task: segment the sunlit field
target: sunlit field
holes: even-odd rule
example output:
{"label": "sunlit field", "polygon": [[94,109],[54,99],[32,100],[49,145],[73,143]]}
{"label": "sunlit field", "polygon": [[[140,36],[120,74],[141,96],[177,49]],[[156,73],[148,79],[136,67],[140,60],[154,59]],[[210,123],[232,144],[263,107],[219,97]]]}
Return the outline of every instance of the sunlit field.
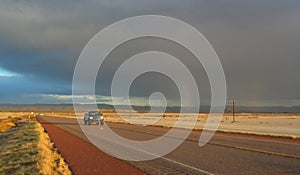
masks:
{"label": "sunlit field", "polygon": [[[35,121],[34,117],[24,113],[1,113],[0,132],[0,174],[61,174],[66,175],[71,174],[71,172],[61,156],[57,152],[49,138],[39,123]],[[5,115],[9,115],[6,118]]]}
{"label": "sunlit field", "polygon": [[[286,113],[236,113],[234,119],[232,113],[225,113],[222,118],[220,124],[219,122],[218,131],[225,132],[235,132],[247,134],[254,134],[283,137],[295,138],[300,139],[300,114]],[[157,113],[150,113],[152,114],[145,113],[129,111],[123,111],[122,117],[117,113],[113,110],[100,110],[104,116],[106,122],[130,123],[142,125],[149,125],[169,127],[173,127],[178,118],[179,113],[165,113],[161,115]],[[42,115],[54,116],[59,117],[77,118],[81,119],[84,115],[84,111],[77,116],[73,112],[57,111],[54,112],[44,112]],[[194,128],[199,130],[203,129],[208,117],[208,113],[194,114],[198,116],[197,122]],[[181,115],[184,118],[184,122],[177,127],[183,128],[187,128],[193,114],[186,113]],[[211,120],[211,122],[215,123],[218,121]]]}

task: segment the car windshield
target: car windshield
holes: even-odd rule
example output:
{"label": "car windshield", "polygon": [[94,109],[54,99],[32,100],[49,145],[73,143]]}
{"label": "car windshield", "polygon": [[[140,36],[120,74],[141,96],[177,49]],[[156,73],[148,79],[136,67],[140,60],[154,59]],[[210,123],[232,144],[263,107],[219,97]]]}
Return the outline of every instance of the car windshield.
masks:
{"label": "car windshield", "polygon": [[100,115],[100,112],[89,112],[89,115],[93,116],[98,115]]}

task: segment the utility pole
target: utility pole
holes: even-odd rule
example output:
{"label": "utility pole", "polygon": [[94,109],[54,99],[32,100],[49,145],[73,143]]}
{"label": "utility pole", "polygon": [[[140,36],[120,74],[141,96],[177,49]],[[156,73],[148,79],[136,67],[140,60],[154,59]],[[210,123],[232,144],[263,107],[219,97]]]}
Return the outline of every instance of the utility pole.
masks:
{"label": "utility pole", "polygon": [[235,122],[235,100],[233,98],[232,103],[232,111],[233,121],[231,122]]}

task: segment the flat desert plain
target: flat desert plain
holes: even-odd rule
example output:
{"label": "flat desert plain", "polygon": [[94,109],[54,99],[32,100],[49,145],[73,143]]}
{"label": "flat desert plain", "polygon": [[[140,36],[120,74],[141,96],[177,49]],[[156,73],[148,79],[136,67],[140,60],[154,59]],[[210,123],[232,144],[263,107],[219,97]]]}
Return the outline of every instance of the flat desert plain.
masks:
{"label": "flat desert plain", "polygon": [[[190,114],[192,113],[181,113],[182,122],[176,124],[176,127],[183,128],[191,128],[191,124],[197,116],[197,121],[193,129],[203,129],[208,120],[213,126],[218,125],[218,131],[225,132],[229,132],[249,134],[267,135],[272,136],[287,137],[299,139],[300,137],[300,114],[288,113],[236,113],[234,123],[232,114],[226,113],[222,115],[215,114],[220,117],[208,117],[209,113]],[[169,127],[173,127],[179,118],[179,113],[144,113],[133,111],[122,111],[118,113],[113,110],[100,110],[105,118],[105,122],[132,123],[130,124],[147,125]],[[48,111],[44,112],[34,113],[37,115],[42,115],[73,118],[78,118],[79,123],[85,112],[80,113],[76,116],[73,111],[66,112],[66,111]],[[30,112],[24,113],[14,113],[16,114],[4,113],[0,113],[0,116],[17,115],[30,115]],[[208,130],[214,128],[206,127]]]}

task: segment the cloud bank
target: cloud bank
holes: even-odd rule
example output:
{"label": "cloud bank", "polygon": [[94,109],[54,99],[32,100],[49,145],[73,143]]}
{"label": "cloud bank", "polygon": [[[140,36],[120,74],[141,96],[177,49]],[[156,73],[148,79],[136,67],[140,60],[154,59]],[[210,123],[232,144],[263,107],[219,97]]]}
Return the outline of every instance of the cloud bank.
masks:
{"label": "cloud bank", "polygon": [[[298,77],[300,73],[300,51],[299,47],[300,39],[300,2],[296,0],[257,0],[251,1],[229,0],[221,1],[189,0],[184,2],[179,0],[153,1],[139,0],[125,1],[127,0],[99,1],[94,0],[86,1],[69,0],[65,1],[45,1],[5,0],[0,2],[0,67],[16,74],[18,76],[0,77],[1,96],[0,103],[56,103],[65,102],[61,99],[44,98],[47,94],[70,95],[73,71],[77,60],[81,51],[85,45],[95,34],[108,25],[128,17],[147,14],[164,15],[180,19],[190,24],[199,30],[211,43],[215,49],[223,65],[227,80],[228,92],[228,98],[236,98],[241,104],[254,105],[299,105],[300,93],[300,82]],[[141,51],[158,49],[169,52],[175,55],[189,67],[196,77],[202,99],[209,102],[210,96],[208,81],[202,66],[193,62],[193,56],[175,44],[156,40],[151,39],[142,41],[137,40],[120,47],[110,55],[97,82],[97,96],[110,96],[110,82],[114,72],[119,64],[133,54]],[[136,80],[132,88],[131,94],[135,97],[143,98],[155,91],[162,91],[172,100],[178,99],[178,91],[173,82],[164,76],[148,74]],[[40,99],[31,95],[40,94]]]}

